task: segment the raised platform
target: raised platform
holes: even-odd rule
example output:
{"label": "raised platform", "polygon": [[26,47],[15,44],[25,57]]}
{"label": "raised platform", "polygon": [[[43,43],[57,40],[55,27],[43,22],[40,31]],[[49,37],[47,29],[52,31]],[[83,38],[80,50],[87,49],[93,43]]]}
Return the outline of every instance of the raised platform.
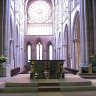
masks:
{"label": "raised platform", "polygon": [[80,73],[80,75],[79,73],[80,77],[88,79],[95,79],[96,77],[96,73]]}
{"label": "raised platform", "polygon": [[73,92],[78,91],[89,91],[93,90],[92,91],[96,90],[96,86],[92,86],[92,85],[91,81],[84,79],[76,75],[69,74],[65,75],[65,79],[30,79],[29,74],[19,74],[19,75],[12,78],[10,78],[5,81],[6,83],[6,87],[1,89],[0,88],[0,93],[26,93],[41,92],[68,92],[75,91]]}
{"label": "raised platform", "polygon": [[5,82],[1,81],[3,82],[0,82],[0,89],[5,87]]}

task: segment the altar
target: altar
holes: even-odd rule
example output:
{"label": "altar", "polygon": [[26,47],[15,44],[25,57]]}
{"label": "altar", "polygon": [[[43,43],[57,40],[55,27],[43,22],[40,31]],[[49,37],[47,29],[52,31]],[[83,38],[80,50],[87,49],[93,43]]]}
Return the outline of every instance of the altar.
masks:
{"label": "altar", "polygon": [[64,72],[63,68],[64,60],[30,60],[30,64],[31,68],[30,73],[31,71],[30,75],[30,79],[59,79],[64,78]]}

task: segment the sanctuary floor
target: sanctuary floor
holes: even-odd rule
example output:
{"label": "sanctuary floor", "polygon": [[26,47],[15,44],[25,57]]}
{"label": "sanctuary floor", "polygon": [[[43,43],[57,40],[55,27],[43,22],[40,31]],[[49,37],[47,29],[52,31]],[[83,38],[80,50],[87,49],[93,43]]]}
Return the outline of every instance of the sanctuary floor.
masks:
{"label": "sanctuary floor", "polygon": [[[85,90],[87,91],[66,91],[62,92],[64,91],[60,92],[35,92],[29,93],[31,92],[27,93],[29,92],[22,93],[18,93],[20,92],[16,93],[0,93],[0,96],[96,96],[96,91],[93,90],[92,92],[91,90],[89,91]],[[60,82],[58,81],[60,80],[56,79],[53,79],[49,80],[51,79],[46,79],[34,80],[30,80],[30,78],[29,74],[18,74],[17,76],[11,77],[0,77],[0,83],[4,82],[5,83],[15,83],[13,84],[18,83],[24,83],[22,84],[27,83],[37,82],[42,83],[51,83],[49,82],[54,83]],[[79,76],[80,75],[67,74],[66,73],[65,78],[64,80],[59,81],[61,82],[69,82],[67,83],[74,82],[72,83],[77,82],[82,84],[82,82],[91,82],[92,86],[96,86],[96,79],[84,79]]]}

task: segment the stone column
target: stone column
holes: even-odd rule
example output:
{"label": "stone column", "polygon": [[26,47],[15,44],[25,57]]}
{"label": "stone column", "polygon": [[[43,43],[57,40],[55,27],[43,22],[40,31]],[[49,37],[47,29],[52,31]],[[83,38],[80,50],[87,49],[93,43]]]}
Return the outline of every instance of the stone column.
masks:
{"label": "stone column", "polygon": [[44,55],[43,59],[45,60],[48,60],[49,59],[48,56],[47,52],[48,54],[48,52],[45,48],[43,55],[44,53],[43,57]]}
{"label": "stone column", "polygon": [[5,35],[6,27],[5,29],[6,23],[5,24],[6,21],[6,13],[7,7],[6,9],[7,3],[8,0],[7,1],[5,0],[1,0],[0,3],[0,55],[4,54],[5,55],[4,51],[6,50],[4,50],[5,46]]}
{"label": "stone column", "polygon": [[94,21],[93,19],[94,23],[94,52],[96,55],[96,43],[95,45],[96,39],[96,0],[93,0],[93,15]]}
{"label": "stone column", "polygon": [[72,50],[71,37],[71,0],[68,0],[68,19],[69,17],[68,22],[68,26],[69,24],[68,31],[68,57],[71,57],[69,58],[68,59],[68,63],[69,67],[71,67],[71,63],[72,55]]}
{"label": "stone column", "polygon": [[27,46],[25,46],[24,51],[24,60],[25,60],[24,64],[27,64],[28,60],[28,54],[27,56],[28,53]]}
{"label": "stone column", "polygon": [[86,19],[86,28],[87,40],[88,44],[87,42],[87,47],[88,51],[87,49],[88,53],[86,57],[88,58],[88,62],[87,62],[89,65],[90,61],[90,56],[94,54],[94,36],[93,23],[93,5],[92,4],[93,0],[85,0],[86,2],[86,17],[85,15]]}
{"label": "stone column", "polygon": [[34,43],[32,46],[32,59],[34,60],[38,59],[36,57],[37,54],[36,53],[36,47]]}
{"label": "stone column", "polygon": [[[4,51],[4,55],[8,57],[9,55],[9,50],[7,49],[11,49],[9,47],[9,36],[10,32],[9,34],[10,30],[10,2],[11,4],[10,0],[4,0],[5,1],[2,0],[0,0],[4,2],[3,3],[5,4],[1,6],[3,6],[3,12],[4,10],[3,16],[5,16],[1,19],[3,19],[3,42],[4,40],[3,45],[4,43],[3,48],[8,48],[6,49],[8,50]],[[9,59],[8,59],[4,66],[5,70],[5,74],[4,75],[8,77],[12,76],[11,75],[11,71],[12,65],[10,67],[10,64]]]}
{"label": "stone column", "polygon": [[81,51],[81,66],[86,64],[86,52],[85,39],[86,35],[85,37],[85,22],[86,24],[85,20],[85,16],[84,11],[85,13],[84,4],[84,0],[80,0],[80,39],[81,49],[80,47]]}
{"label": "stone column", "polygon": [[94,41],[93,34],[93,17],[92,2],[94,1],[90,0],[80,0],[80,37],[81,51],[81,66],[84,66],[85,64],[85,68],[86,67],[90,66],[88,65],[90,62],[90,54],[91,56],[94,52],[94,43],[93,39]]}

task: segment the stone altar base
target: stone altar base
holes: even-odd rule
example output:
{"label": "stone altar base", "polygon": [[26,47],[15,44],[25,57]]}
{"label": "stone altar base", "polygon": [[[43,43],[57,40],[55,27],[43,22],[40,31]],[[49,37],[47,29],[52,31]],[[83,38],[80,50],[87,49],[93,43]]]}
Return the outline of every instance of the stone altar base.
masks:
{"label": "stone altar base", "polygon": [[10,78],[5,81],[6,83],[5,82],[5,87],[0,89],[0,93],[26,93],[41,92],[69,92],[73,91],[71,92],[78,91],[94,91],[92,90],[96,91],[96,86],[92,86],[91,83],[91,81],[87,80],[84,79],[79,77],[79,76],[70,75],[66,75],[65,78],[66,79],[30,79],[30,75],[29,77],[30,74],[19,74],[18,76]]}
{"label": "stone altar base", "polygon": [[30,60],[31,71],[30,75],[30,79],[59,79],[64,78],[64,70],[63,66],[64,64],[64,60]]}

